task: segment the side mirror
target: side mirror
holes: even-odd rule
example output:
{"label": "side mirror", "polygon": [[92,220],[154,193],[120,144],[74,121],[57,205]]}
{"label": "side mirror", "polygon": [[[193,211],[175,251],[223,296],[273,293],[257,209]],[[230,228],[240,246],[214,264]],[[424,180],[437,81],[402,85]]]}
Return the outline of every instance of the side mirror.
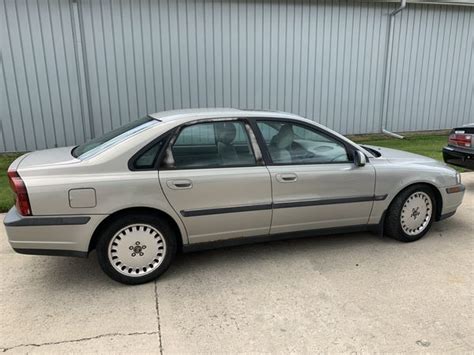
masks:
{"label": "side mirror", "polygon": [[365,154],[358,150],[357,150],[355,151],[354,152],[354,163],[357,167],[361,167],[366,165],[367,160]]}

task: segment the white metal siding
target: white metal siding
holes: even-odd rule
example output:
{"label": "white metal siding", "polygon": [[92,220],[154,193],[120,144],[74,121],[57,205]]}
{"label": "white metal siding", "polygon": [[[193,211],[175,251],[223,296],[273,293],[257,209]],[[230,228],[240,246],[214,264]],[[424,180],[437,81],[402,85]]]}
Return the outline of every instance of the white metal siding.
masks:
{"label": "white metal siding", "polygon": [[[76,3],[65,0],[0,0],[1,58],[1,151],[17,151],[76,144],[150,112],[184,107],[229,106],[243,108],[274,109],[292,112],[306,116],[344,133],[362,133],[379,132],[381,124],[388,23],[388,15],[398,4],[347,1],[333,2],[296,1],[168,0],[159,1],[115,0],[104,1],[80,0]],[[401,131],[447,128],[473,120],[473,68],[474,19],[472,7],[421,5],[410,4],[395,19],[388,102],[387,129]]]}
{"label": "white metal siding", "polygon": [[388,118],[388,130],[399,131],[426,130],[443,129],[474,121],[473,103],[474,99],[474,12],[472,8],[456,7],[435,7],[427,5],[412,6],[410,11],[400,13],[394,33],[393,61],[392,66]]}
{"label": "white metal siding", "polygon": [[75,144],[88,137],[87,115],[84,111],[84,102],[81,98],[84,88],[80,84],[80,66],[74,44],[74,31],[72,10],[68,1],[27,1],[0,0],[1,53],[0,64],[0,79],[1,93],[0,98],[1,136],[0,149],[4,151],[20,151]]}

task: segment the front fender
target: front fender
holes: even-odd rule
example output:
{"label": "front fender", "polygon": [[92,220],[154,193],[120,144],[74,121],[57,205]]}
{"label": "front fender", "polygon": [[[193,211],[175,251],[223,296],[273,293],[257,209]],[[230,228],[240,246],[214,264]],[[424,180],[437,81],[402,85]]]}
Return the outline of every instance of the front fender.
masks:
{"label": "front fender", "polygon": [[452,169],[446,166],[436,164],[432,165],[414,164],[394,164],[389,162],[385,162],[380,164],[374,164],[376,172],[376,178],[375,195],[387,195],[386,199],[382,201],[375,201],[369,221],[369,224],[378,224],[382,218],[383,214],[397,195],[403,190],[409,186],[420,183],[429,185],[436,189],[442,201],[442,206],[445,206],[446,194],[445,188],[456,184],[456,172]]}

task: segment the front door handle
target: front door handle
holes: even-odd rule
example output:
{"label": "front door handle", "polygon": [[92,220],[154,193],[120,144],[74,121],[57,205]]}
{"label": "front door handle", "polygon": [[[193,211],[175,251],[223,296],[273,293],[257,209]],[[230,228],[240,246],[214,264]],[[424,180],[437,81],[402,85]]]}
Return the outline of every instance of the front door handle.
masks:
{"label": "front door handle", "polygon": [[181,179],[179,180],[168,180],[167,182],[167,186],[171,189],[176,189],[174,190],[181,189],[191,189],[193,185],[192,186],[192,181],[187,179]]}
{"label": "front door handle", "polygon": [[293,173],[283,173],[281,174],[277,174],[276,177],[277,181],[283,183],[296,182],[297,180],[297,175]]}

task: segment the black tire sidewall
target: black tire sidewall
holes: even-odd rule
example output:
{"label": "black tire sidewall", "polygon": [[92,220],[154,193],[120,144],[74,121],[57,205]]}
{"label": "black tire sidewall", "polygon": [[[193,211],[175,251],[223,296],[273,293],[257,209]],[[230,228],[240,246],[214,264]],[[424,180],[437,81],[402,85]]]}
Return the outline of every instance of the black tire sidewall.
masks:
{"label": "black tire sidewall", "polygon": [[[430,187],[422,185],[414,185],[403,190],[393,201],[389,209],[386,222],[386,233],[393,238],[405,242],[412,242],[420,239],[430,230],[436,215],[436,200],[433,192]],[[409,235],[403,230],[400,219],[403,206],[408,198],[415,192],[425,192],[429,197],[432,204],[432,214],[429,222],[425,229],[420,233],[416,235]]]}
{"label": "black tire sidewall", "polygon": [[[167,223],[152,215],[146,214],[129,214],[113,220],[107,227],[99,238],[96,248],[99,264],[104,272],[112,279],[119,282],[132,285],[145,283],[154,280],[166,271],[175,257],[177,246],[176,236],[173,230]],[[139,223],[148,224],[159,230],[166,243],[166,252],[163,260],[159,267],[151,273],[140,277],[132,277],[121,274],[112,266],[108,256],[108,248],[110,241],[118,231],[130,225]]]}

